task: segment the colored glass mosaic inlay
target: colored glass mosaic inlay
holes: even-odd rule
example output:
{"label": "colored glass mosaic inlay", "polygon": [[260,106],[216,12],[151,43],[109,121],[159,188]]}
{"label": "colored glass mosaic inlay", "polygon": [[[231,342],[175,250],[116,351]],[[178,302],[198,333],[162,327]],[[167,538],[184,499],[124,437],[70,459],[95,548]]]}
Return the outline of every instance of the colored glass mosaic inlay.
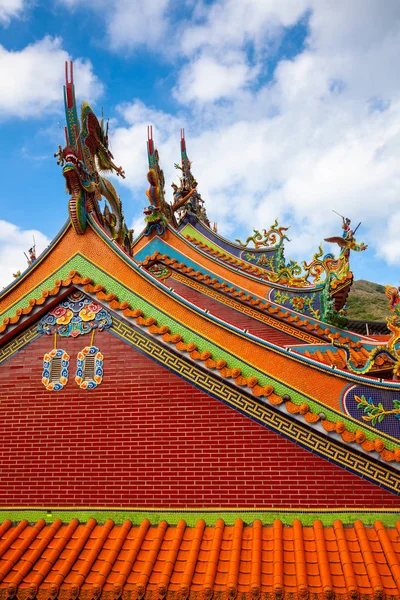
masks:
{"label": "colored glass mosaic inlay", "polygon": [[396,439],[400,439],[400,393],[393,391],[373,388],[360,385],[353,385],[346,390],[342,399],[343,410],[347,414],[358,420],[364,424],[369,426]]}

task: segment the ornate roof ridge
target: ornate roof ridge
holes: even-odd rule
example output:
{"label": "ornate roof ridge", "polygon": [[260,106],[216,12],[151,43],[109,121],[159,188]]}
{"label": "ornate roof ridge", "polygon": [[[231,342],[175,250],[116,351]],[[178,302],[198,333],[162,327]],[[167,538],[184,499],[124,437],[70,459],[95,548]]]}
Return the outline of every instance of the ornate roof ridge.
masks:
{"label": "ornate roof ridge", "polygon": [[[334,365],[341,369],[345,369],[348,363],[345,352],[342,348],[333,346],[329,350],[323,347],[319,349],[305,350],[304,355],[314,360],[316,360],[324,364]],[[349,350],[352,362],[358,367],[363,367],[368,361],[370,353],[366,348],[356,343]],[[389,369],[393,367],[393,364],[387,356],[379,356],[376,360],[375,364],[377,368],[375,370],[381,370],[386,368]]]}
{"label": "ornate roof ridge", "polygon": [[[283,278],[278,274],[268,270],[246,262],[224,252],[213,248],[197,238],[187,235],[183,236],[190,242],[212,256],[218,257],[222,261],[238,267],[242,270],[250,274],[255,274],[259,275],[261,280],[270,283],[283,285],[287,285],[290,280],[291,282],[291,287],[295,288],[298,287],[307,288],[306,282],[301,279],[301,286],[293,286],[293,282],[296,281],[285,276]],[[310,290],[318,286],[309,285]],[[276,279],[278,275],[280,279]]]}
{"label": "ornate roof ridge", "polygon": [[[231,298],[228,299],[226,294],[212,289],[201,283],[193,280],[189,277],[177,271],[173,270],[170,276],[177,281],[191,288],[199,291],[203,294],[216,299],[221,303],[225,304],[241,313],[248,315],[249,306],[245,303]],[[291,325],[285,321],[278,320],[253,307],[249,309],[253,311],[257,314],[250,314],[253,318],[274,328],[278,331],[282,331],[288,333],[299,340],[299,343],[306,342],[310,344],[318,344],[325,345],[323,340]]]}
{"label": "ornate roof ridge", "polygon": [[366,452],[377,452],[385,462],[400,461],[400,448],[396,448],[392,451],[386,448],[385,443],[379,438],[372,440],[367,439],[365,434],[361,429],[354,432],[348,430],[344,421],[333,422],[312,411],[307,403],[297,404],[292,401],[290,396],[286,394],[281,396],[275,393],[272,385],[260,386],[256,376],[244,377],[240,368],[230,368],[226,361],[222,359],[213,358],[211,352],[207,350],[199,352],[197,345],[192,342],[185,342],[181,334],[174,334],[168,326],[157,325],[157,320],[152,317],[145,317],[143,311],[139,309],[132,309],[129,303],[125,301],[120,302],[115,294],[106,292],[105,286],[95,284],[90,277],[81,277],[77,271],[71,271],[65,280],[55,280],[53,288],[43,291],[39,299],[30,299],[25,309],[17,309],[15,316],[5,318],[0,328],[1,333],[10,325],[16,324],[22,316],[30,314],[36,305],[43,305],[48,297],[57,295],[62,287],[69,287],[73,285],[80,285],[86,293],[95,294],[98,300],[107,302],[111,309],[121,311],[124,317],[135,319],[137,325],[147,327],[150,334],[161,336],[163,341],[174,345],[178,351],[188,353],[192,360],[203,362],[206,368],[219,371],[219,375],[224,379],[233,379],[234,384],[242,388],[247,387],[252,394],[257,397],[266,397],[269,403],[276,406],[284,404],[286,409],[290,414],[302,416],[309,425],[320,422],[325,431],[338,433],[345,443],[357,443]]}
{"label": "ornate roof ridge", "polygon": [[[200,270],[196,270],[175,258],[171,258],[166,254],[162,254],[156,250],[152,255],[147,257],[141,264],[145,267],[157,261],[171,267],[184,274],[191,276],[197,280],[237,299],[242,302],[246,302],[260,310],[266,311],[270,314],[300,329],[306,330],[310,333],[323,337],[327,342],[331,341],[329,336],[333,333],[329,327],[322,328],[318,323],[311,323],[309,318],[303,318],[294,311],[286,310],[277,306],[272,302],[267,301],[263,304],[261,298],[257,298],[249,293],[243,291],[239,291],[234,287],[226,282],[220,283],[216,277],[213,278],[207,274],[204,275]],[[361,344],[361,342],[353,342],[350,337],[342,337],[340,333],[336,331],[334,337],[344,343],[349,343],[353,345]]]}

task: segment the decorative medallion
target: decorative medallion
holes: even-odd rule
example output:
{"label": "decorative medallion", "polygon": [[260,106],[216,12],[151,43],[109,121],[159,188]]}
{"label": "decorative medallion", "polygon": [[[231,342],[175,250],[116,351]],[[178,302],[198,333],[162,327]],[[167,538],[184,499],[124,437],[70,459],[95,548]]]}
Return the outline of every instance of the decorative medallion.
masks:
{"label": "decorative medallion", "polygon": [[76,337],[90,332],[95,329],[101,331],[110,327],[112,323],[111,316],[108,311],[95,301],[79,291],[75,291],[69,295],[66,299],[44,316],[39,323],[37,329],[39,333],[52,334],[56,333],[63,337]]}
{"label": "decorative medallion", "polygon": [[59,391],[65,386],[68,380],[68,369],[70,356],[62,349],[54,349],[50,352],[45,354],[43,360],[42,384],[50,391]]}
{"label": "decorative medallion", "polygon": [[163,280],[168,278],[171,274],[171,272],[169,268],[161,264],[157,264],[149,268],[149,271],[152,275],[158,279]]}
{"label": "decorative medallion", "polygon": [[102,382],[103,374],[103,361],[104,357],[97,347],[93,346],[86,346],[77,356],[77,368],[75,380],[81,389],[94,389]]}

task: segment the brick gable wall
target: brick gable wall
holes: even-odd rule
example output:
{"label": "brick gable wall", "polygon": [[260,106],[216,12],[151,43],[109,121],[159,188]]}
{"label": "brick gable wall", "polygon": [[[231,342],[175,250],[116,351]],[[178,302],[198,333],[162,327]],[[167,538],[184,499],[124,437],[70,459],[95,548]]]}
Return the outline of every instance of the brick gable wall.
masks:
{"label": "brick gable wall", "polygon": [[388,507],[400,506],[400,498],[312,454],[212,398],[133,349],[108,332],[96,333],[95,343],[104,354],[104,381],[96,390],[84,391],[78,388],[74,380],[77,352],[89,343],[89,336],[59,339],[57,344],[71,355],[69,383],[61,392],[48,392],[41,383],[43,354],[52,348],[52,336],[42,336],[0,367],[0,505],[18,506],[205,507]]}

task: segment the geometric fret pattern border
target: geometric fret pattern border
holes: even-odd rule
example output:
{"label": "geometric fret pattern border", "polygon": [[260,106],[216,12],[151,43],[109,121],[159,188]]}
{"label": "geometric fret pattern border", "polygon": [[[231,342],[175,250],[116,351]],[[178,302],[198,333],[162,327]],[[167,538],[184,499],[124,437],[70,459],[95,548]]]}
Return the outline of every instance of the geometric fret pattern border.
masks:
{"label": "geometric fret pattern border", "polygon": [[400,496],[400,475],[378,462],[372,461],[365,456],[340,445],[313,430],[306,428],[301,424],[290,419],[280,412],[276,412],[266,405],[206,372],[186,360],[181,356],[175,354],[155,341],[113,315],[113,326],[108,330],[147,355],[165,367],[206,392],[261,424],[280,434],[294,442],[357,475],[363,477],[395,494]]}
{"label": "geometric fret pattern border", "polygon": [[26,345],[31,342],[35,339],[39,337],[41,334],[37,332],[37,325],[35,324],[13,339],[0,350],[0,364],[1,364],[12,356],[16,352],[22,349]]}
{"label": "geometric fret pattern border", "polygon": [[[363,477],[395,494],[400,496],[400,475],[384,465],[338,444],[314,430],[309,429],[287,417],[282,413],[276,412],[268,406],[198,367],[138,331],[112,314],[113,323],[109,331],[113,333],[162,365],[214,397],[251,418],[259,423],[280,434],[303,447],[359,476]],[[37,331],[37,323],[22,333],[0,349],[0,365],[21,349],[41,335]]]}

